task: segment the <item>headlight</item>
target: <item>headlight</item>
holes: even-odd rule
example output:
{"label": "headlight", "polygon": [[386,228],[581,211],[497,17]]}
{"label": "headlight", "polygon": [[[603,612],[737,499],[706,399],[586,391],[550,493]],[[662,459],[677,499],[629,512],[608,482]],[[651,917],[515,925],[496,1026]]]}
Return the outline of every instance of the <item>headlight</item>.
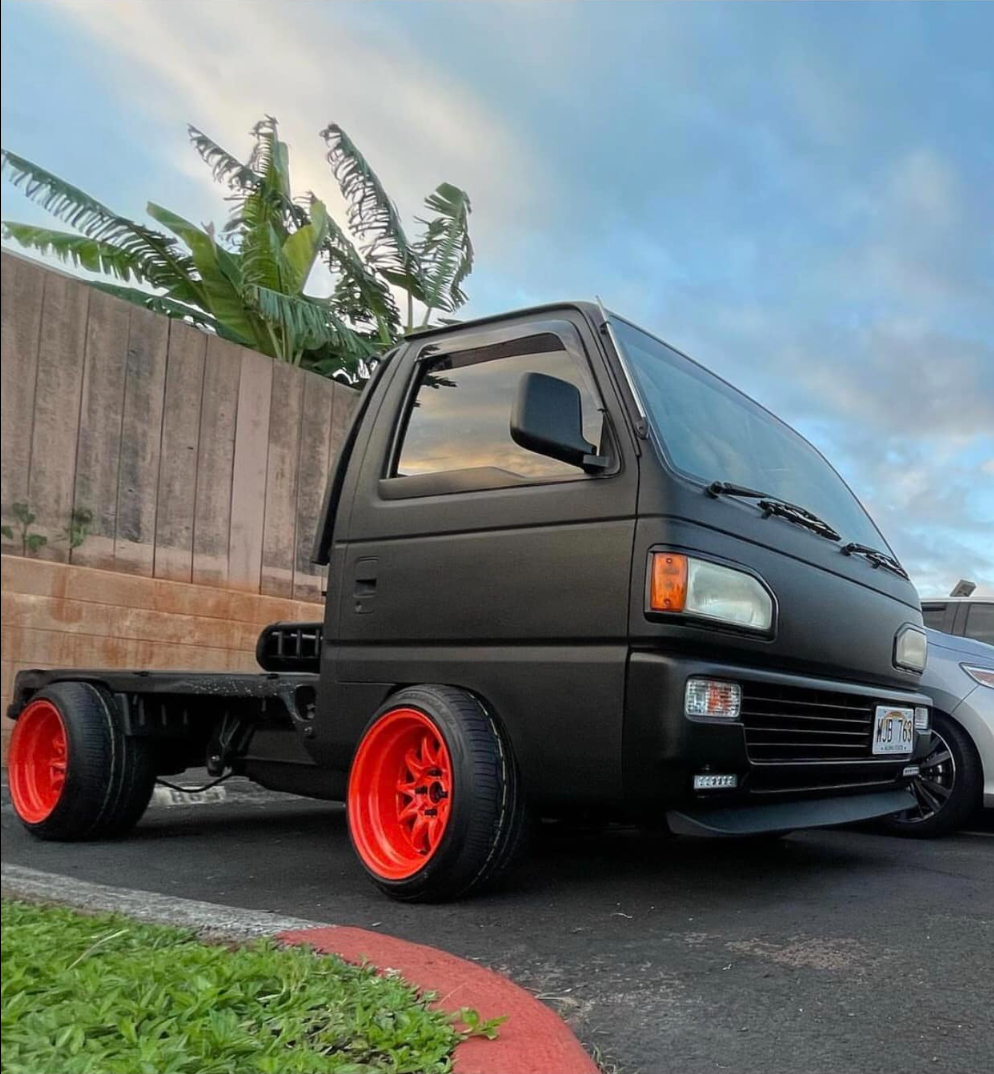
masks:
{"label": "headlight", "polygon": [[756,578],[744,572],[675,553],[661,552],[652,555],[650,585],[650,610],[665,612],[681,612],[705,617],[752,629],[764,631],[771,629],[773,618],[773,603],[770,594]]}
{"label": "headlight", "polygon": [[902,668],[918,672],[923,671],[926,665],[927,651],[927,639],[923,630],[915,626],[907,625],[900,630],[895,639],[894,658],[895,665]]}
{"label": "headlight", "polygon": [[980,684],[994,689],[994,668],[989,667],[965,664],[961,664],[962,669],[975,681]]}

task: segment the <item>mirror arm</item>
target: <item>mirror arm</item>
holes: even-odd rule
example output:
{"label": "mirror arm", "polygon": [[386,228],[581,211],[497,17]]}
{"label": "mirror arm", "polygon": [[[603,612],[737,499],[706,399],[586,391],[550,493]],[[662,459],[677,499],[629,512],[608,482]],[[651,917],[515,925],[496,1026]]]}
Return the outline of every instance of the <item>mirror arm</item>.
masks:
{"label": "mirror arm", "polygon": [[608,457],[599,455],[588,454],[583,456],[581,467],[585,472],[599,472],[607,469],[610,461]]}

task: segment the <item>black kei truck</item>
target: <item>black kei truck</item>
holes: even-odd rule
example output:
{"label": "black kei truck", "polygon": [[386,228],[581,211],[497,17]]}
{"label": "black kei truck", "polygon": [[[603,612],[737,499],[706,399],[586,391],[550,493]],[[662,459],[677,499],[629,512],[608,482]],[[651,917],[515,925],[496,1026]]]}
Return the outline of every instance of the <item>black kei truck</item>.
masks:
{"label": "black kei truck", "polygon": [[269,788],[346,803],[350,838],[365,870],[387,894],[406,901],[463,896],[499,875],[514,855],[527,816],[663,824],[679,835],[755,836],[874,818],[914,806],[907,786],[929,748],[929,700],[917,690],[927,648],[917,593],[870,517],[834,469],[804,438],[732,386],[653,336],[593,304],[554,305],[413,334],[383,358],[362,394],[329,482],[315,543],[315,562],[330,565],[323,623],[273,623],[258,638],[259,674],[83,670],[25,670],[16,677],[9,769],[10,794],[21,821],[40,838],[70,840],[118,836],[138,822],[157,778],[205,765],[212,775],[242,774]]}

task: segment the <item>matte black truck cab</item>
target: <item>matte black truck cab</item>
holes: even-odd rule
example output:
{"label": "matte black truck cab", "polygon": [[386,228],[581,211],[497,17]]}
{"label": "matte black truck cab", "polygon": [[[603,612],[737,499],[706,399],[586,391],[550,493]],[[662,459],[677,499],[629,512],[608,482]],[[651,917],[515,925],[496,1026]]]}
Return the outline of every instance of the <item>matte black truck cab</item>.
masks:
{"label": "matte black truck cab", "polygon": [[[407,900],[457,896],[496,876],[513,855],[525,813],[667,820],[676,832],[753,835],[878,816],[911,807],[907,784],[928,747],[928,699],[917,691],[925,644],[917,593],[872,521],[835,471],[802,437],[722,380],[623,319],[584,303],[558,305],[425,332],[407,339],[380,363],[364,392],[329,482],[314,558],[329,568],[324,622],[273,625],[259,639],[263,677],[68,671],[21,673],[11,715],[61,721],[69,746],[66,793],[72,776],[73,703],[106,714],[124,740],[141,745],[142,788],[158,775],[205,763],[288,791],[347,800],[350,833],[363,865],[384,891]],[[40,835],[79,837],[58,825],[62,799],[50,794],[51,812],[18,810]],[[33,744],[25,722],[21,753]]]}

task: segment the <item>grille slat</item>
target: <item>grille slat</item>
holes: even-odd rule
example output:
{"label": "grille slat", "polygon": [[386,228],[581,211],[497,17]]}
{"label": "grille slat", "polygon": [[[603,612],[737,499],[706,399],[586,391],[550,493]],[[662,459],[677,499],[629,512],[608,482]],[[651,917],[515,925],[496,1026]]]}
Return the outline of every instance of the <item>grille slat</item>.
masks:
{"label": "grille slat", "polygon": [[852,731],[846,731],[834,729],[816,729],[800,727],[773,727],[758,725],[752,725],[750,730],[767,734],[798,735],[817,735],[822,737],[829,736],[836,736],[855,737],[865,741],[868,733],[866,730]]}
{"label": "grille slat", "polygon": [[752,715],[758,719],[768,719],[789,720],[793,725],[796,721],[800,727],[809,722],[841,724],[845,726],[862,728],[865,723],[865,717],[860,718],[817,715],[808,713],[778,712],[765,708],[761,710],[750,710]]}
{"label": "grille slat", "polygon": [[[856,702],[845,704],[838,702],[831,702],[811,700],[806,700],[799,698],[768,697],[756,694],[751,696],[751,700],[757,704],[769,703],[775,705],[781,705],[788,701],[793,707],[802,707],[813,706],[822,709],[834,709],[845,710],[862,713],[866,710],[868,702]],[[830,694],[826,691],[812,691],[811,693]]]}
{"label": "grille slat", "polygon": [[817,690],[798,687],[773,687],[768,684],[758,684],[753,688],[744,682],[741,717],[750,761],[767,763],[870,758],[871,754],[872,722],[878,700],[826,690]]}

